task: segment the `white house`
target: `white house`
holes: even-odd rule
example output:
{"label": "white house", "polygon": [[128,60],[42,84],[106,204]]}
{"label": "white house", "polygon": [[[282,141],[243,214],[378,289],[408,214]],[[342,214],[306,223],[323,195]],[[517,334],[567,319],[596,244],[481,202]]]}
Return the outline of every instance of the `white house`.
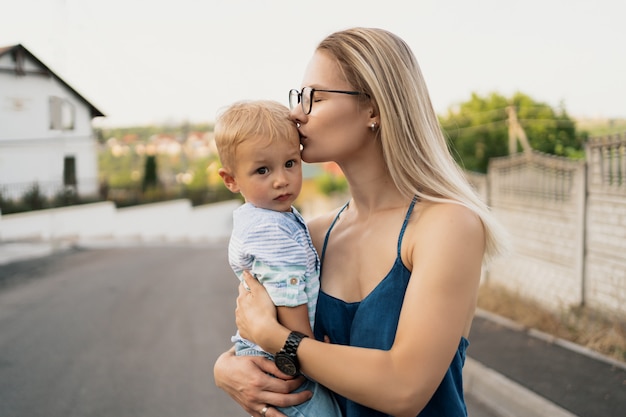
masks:
{"label": "white house", "polygon": [[70,188],[81,196],[95,195],[98,191],[97,145],[91,123],[93,118],[105,115],[88,101],[24,47],[20,44],[0,48],[0,193],[6,198],[15,199],[20,197],[36,183],[42,193],[50,197]]}

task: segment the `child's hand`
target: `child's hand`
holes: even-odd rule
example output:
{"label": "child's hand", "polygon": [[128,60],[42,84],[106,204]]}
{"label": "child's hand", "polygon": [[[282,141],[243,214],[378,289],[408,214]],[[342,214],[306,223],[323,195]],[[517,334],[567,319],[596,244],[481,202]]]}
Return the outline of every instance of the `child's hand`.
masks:
{"label": "child's hand", "polygon": [[260,345],[260,336],[267,333],[272,324],[277,324],[276,313],[276,309],[265,288],[248,271],[244,271],[242,283],[239,287],[239,294],[237,298],[237,307],[235,312],[237,327],[241,336]]}

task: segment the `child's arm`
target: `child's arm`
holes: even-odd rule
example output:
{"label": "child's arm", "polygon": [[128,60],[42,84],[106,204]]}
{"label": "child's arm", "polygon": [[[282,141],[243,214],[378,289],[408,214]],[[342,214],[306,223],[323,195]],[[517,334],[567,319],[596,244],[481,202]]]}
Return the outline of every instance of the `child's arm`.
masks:
{"label": "child's arm", "polygon": [[268,291],[277,309],[277,319],[284,326],[293,331],[298,331],[307,335],[313,337],[307,304],[309,300],[305,289],[306,285],[304,277],[306,273],[310,255],[309,250],[295,239],[294,232],[284,224],[270,221],[260,223],[249,229],[245,241],[246,253],[252,254],[254,260],[250,271]]}
{"label": "child's arm", "polygon": [[310,324],[308,314],[308,309],[306,304],[294,307],[277,307],[277,318],[280,323],[291,331],[298,331],[310,337],[314,337]]}
{"label": "child's arm", "polygon": [[[303,265],[280,268],[270,267],[257,260],[250,271],[267,290],[276,306],[278,321],[289,330],[302,332],[310,337],[314,337],[310,324],[308,308],[307,303],[308,299],[304,289],[305,284],[302,278],[305,268]],[[295,255],[298,251],[293,249],[291,253]],[[298,281],[293,285],[292,280]]]}

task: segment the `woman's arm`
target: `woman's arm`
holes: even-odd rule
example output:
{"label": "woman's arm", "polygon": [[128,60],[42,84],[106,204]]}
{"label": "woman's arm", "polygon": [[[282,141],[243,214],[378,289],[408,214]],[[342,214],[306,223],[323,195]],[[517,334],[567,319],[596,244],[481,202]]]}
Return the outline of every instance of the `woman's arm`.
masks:
{"label": "woman's arm", "polygon": [[[308,339],[303,340],[298,350],[298,356],[304,373],[336,392],[366,406],[397,416],[415,416],[427,404],[444,377],[462,336],[466,335],[474,312],[484,249],[484,230],[479,218],[468,209],[455,204],[437,204],[424,207],[403,244],[412,268],[411,279],[406,292],[394,343],[390,351],[327,344]],[[268,308],[262,287],[253,280],[247,280],[253,292],[240,291],[237,312],[237,325],[244,335],[271,352],[276,352],[282,347],[289,331],[276,322],[274,308]]]}
{"label": "woman's arm", "polygon": [[[297,393],[290,393],[302,384],[302,377],[290,380],[280,378],[289,378],[278,370],[272,361],[256,356],[235,356],[233,348],[220,356],[214,366],[214,377],[216,385],[224,391],[245,410],[247,414],[256,416],[264,406],[269,405],[283,407],[300,404],[310,399],[311,391],[304,391]],[[284,416],[273,408],[268,411],[267,416]]]}

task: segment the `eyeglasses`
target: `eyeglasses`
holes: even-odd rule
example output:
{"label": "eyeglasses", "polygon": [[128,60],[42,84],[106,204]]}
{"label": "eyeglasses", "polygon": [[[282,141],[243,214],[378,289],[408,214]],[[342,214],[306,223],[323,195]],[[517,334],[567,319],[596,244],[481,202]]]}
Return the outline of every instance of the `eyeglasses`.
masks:
{"label": "eyeglasses", "polygon": [[312,107],[313,100],[313,96],[316,91],[323,92],[343,94],[352,95],[354,96],[363,94],[368,97],[370,96],[366,93],[357,91],[332,90],[320,89],[316,89],[308,87],[305,87],[300,91],[293,89],[289,91],[289,105],[292,110],[300,103],[303,111],[305,115],[310,114]]}

